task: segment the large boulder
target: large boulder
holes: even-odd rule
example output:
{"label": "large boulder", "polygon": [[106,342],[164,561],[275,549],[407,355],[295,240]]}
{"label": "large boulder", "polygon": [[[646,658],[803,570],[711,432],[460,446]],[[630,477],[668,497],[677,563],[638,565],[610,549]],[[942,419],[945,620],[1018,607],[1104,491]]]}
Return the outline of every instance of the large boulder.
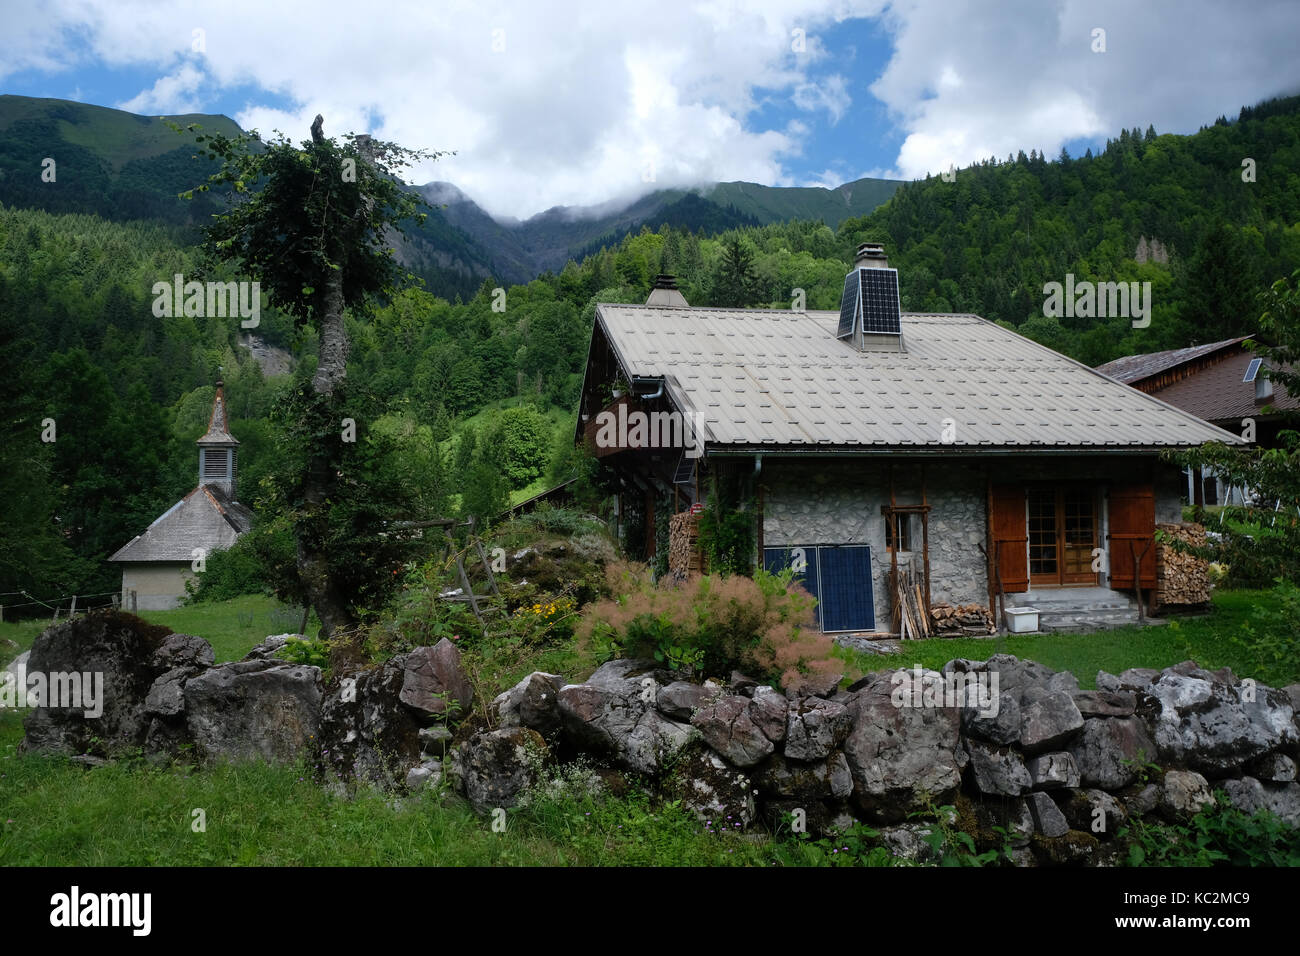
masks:
{"label": "large boulder", "polygon": [[853,779],[847,761],[842,753],[836,753],[828,758],[812,763],[791,761],[778,754],[767,760],[754,775],[755,785],[766,796],[807,801],[847,798],[852,793]]}
{"label": "large boulder", "polygon": [[261,759],[276,762],[291,762],[314,748],[319,726],[322,695],[320,672],[315,666],[284,663],[270,659],[229,663],[208,669],[184,683],[184,710],[187,730],[200,755],[210,762]]}
{"label": "large boulder", "polygon": [[469,712],[473,697],[472,687],[462,666],[459,649],[446,637],[435,645],[416,648],[405,655],[403,680],[399,699],[426,721],[439,718],[456,722]]}
{"label": "large boulder", "polygon": [[550,756],[548,747],[539,733],[527,727],[512,727],[477,733],[466,742],[459,754],[460,778],[468,801],[476,811],[483,814],[514,806],[523,792],[535,785]]}
{"label": "large boulder", "polygon": [[414,712],[400,702],[399,696],[404,680],[404,659],[399,656],[378,667],[343,679],[325,695],[322,705],[319,735],[321,747],[320,762],[327,771],[342,780],[361,779],[384,786],[393,786],[404,780],[408,771],[421,763],[421,723]]}
{"label": "large boulder", "polygon": [[[959,708],[898,706],[895,699],[906,701],[922,694],[921,689],[910,686],[917,680],[910,671],[879,675],[856,692],[850,705],[854,723],[843,747],[855,782],[853,800],[863,812],[883,822],[897,822],[931,802],[942,803],[949,799],[960,785],[961,773],[968,759],[960,738]],[[940,677],[934,672],[925,672],[922,682]]]}
{"label": "large boulder", "polygon": [[[25,721],[24,750],[72,755],[89,754],[103,757],[144,746],[151,719],[144,706],[156,678],[171,667],[154,659],[172,632],[127,613],[109,611],[90,613],[50,627],[35,639],[26,664],[27,687],[37,689],[33,682],[36,678],[56,680],[68,691],[75,690],[81,706],[51,707],[46,704],[61,702],[48,695],[32,708]],[[204,656],[197,637],[182,641],[199,656]]]}
{"label": "large boulder", "polygon": [[759,686],[754,689],[749,706],[749,718],[772,743],[779,744],[784,740],[786,735],[789,704],[785,696],[769,686]]}
{"label": "large boulder", "polygon": [[663,785],[667,795],[679,801],[714,833],[743,831],[757,818],[753,783],[749,774],[731,766],[716,753],[697,744],[688,749],[676,763]]}
{"label": "large boulder", "polygon": [[1203,671],[1193,666],[1163,670],[1139,696],[1139,713],[1148,721],[1161,756],[1171,765],[1192,769],[1214,778],[1240,771],[1243,765],[1272,751],[1294,747],[1300,738],[1294,722],[1295,711],[1287,693],[1255,684],[1244,685],[1229,674]]}
{"label": "large boulder", "polygon": [[702,685],[684,681],[675,681],[665,685],[658,690],[656,697],[656,705],[662,714],[672,719],[689,722],[694,712],[721,696],[724,692],[721,686],[711,681]]}
{"label": "large boulder", "polygon": [[698,711],[691,717],[691,725],[697,729],[705,743],[737,767],[747,767],[755,765],[773,753],[775,749],[774,745],[753,720],[750,709],[750,699],[739,695],[728,695],[717,700]]}
{"label": "large boulder", "polygon": [[1069,744],[1068,749],[1078,768],[1082,785],[1107,790],[1118,790],[1137,780],[1146,764],[1154,761],[1156,747],[1141,720],[1134,718],[1087,718],[1079,735]]}
{"label": "large boulder", "polygon": [[788,711],[788,719],[785,736],[784,754],[788,759],[804,761],[819,761],[824,759],[845,740],[853,725],[853,715],[845,705],[816,697],[806,697],[791,702]]}
{"label": "large boulder", "polygon": [[607,755],[625,768],[656,777],[697,734],[691,726],[666,718],[655,706],[659,686],[656,678],[642,669],[637,662],[615,661],[604,665],[583,684],[563,686],[559,692],[559,709],[566,740],[580,748]]}
{"label": "large boulder", "polygon": [[1075,704],[1071,692],[1066,688],[1055,689],[1034,687],[1022,690],[1021,703],[1021,724],[1019,741],[1026,754],[1036,754],[1060,748],[1083,726],[1083,718]]}
{"label": "large boulder", "polygon": [[1165,774],[1162,793],[1162,806],[1171,813],[1177,815],[1192,815],[1215,802],[1208,783],[1202,775],[1193,771],[1170,770]]}
{"label": "large boulder", "polygon": [[1047,838],[1061,837],[1071,829],[1066,818],[1049,795],[1035,791],[1026,798],[1036,831],[1040,835]]}

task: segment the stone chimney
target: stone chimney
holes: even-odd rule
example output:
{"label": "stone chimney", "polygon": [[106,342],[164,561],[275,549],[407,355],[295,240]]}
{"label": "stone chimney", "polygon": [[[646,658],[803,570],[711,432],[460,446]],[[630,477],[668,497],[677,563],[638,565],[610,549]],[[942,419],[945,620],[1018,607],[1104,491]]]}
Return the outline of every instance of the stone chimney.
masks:
{"label": "stone chimney", "polygon": [[854,268],[889,268],[889,263],[882,243],[866,242],[858,246],[854,264]]}
{"label": "stone chimney", "polygon": [[901,322],[901,313],[897,270],[890,267],[882,243],[869,242],[859,245],[853,267],[845,278],[839,321],[836,336],[859,351],[905,352]]}

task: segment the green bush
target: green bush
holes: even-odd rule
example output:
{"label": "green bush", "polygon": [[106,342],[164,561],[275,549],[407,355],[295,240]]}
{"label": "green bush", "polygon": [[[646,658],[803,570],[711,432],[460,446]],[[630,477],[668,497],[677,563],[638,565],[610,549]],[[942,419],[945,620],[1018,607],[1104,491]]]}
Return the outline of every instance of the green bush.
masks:
{"label": "green bush", "polygon": [[1250,674],[1268,685],[1283,686],[1291,679],[1300,656],[1300,587],[1285,579],[1277,578],[1272,592],[1277,600],[1277,610],[1262,605],[1253,610],[1248,621],[1242,625],[1239,632],[1230,632],[1229,639],[1243,651],[1243,655],[1253,666]]}
{"label": "green bush", "polygon": [[245,595],[270,593],[269,576],[258,552],[258,542],[253,531],[238,538],[231,548],[215,551],[206,556],[205,570],[185,584],[189,602],[222,601]]}
{"label": "green bush", "polygon": [[1166,824],[1138,820],[1120,830],[1118,836],[1131,841],[1127,861],[1130,866],[1169,866],[1192,867],[1227,866],[1300,866],[1300,829],[1289,825],[1267,811],[1249,815],[1229,805],[1223,793],[1218,790],[1215,804],[1203,810],[1184,823]]}

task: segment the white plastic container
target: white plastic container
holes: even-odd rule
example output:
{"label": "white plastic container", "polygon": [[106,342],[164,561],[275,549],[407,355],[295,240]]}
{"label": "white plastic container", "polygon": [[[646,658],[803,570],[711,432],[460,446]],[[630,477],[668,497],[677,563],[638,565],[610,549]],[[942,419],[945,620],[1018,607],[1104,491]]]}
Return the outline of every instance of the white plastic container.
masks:
{"label": "white plastic container", "polygon": [[1011,633],[1025,633],[1036,632],[1039,627],[1039,610],[1031,607],[1006,607],[1004,611],[1005,622],[1008,629]]}

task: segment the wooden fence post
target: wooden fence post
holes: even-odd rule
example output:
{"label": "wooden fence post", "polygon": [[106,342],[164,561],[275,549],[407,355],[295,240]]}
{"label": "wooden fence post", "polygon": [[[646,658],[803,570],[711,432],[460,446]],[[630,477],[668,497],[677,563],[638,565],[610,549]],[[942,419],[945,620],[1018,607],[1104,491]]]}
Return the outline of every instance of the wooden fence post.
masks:
{"label": "wooden fence post", "polygon": [[131,593],[131,610],[134,615],[137,611],[137,590],[133,588],[130,593]]}

